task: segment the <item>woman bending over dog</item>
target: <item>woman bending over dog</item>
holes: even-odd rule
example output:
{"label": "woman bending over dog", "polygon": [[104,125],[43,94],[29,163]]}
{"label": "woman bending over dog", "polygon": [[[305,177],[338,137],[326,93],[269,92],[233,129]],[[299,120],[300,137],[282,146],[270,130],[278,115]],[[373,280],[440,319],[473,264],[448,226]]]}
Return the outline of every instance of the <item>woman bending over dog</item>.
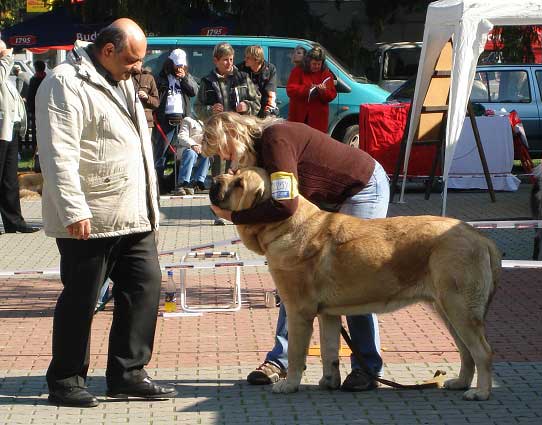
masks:
{"label": "woman bending over dog", "polygon": [[[317,205],[335,205],[339,212],[365,219],[384,218],[387,213],[389,198],[389,185],[387,175],[382,166],[364,151],[350,147],[334,140],[326,134],[307,125],[274,118],[262,120],[255,117],[226,112],[212,116],[206,123],[202,147],[205,156],[219,155],[223,160],[230,160],[241,167],[256,166],[263,168],[270,174],[274,197],[251,209],[233,212],[221,209],[215,206],[211,207],[217,216],[231,221],[236,224],[248,224],[279,221],[289,218],[297,209],[297,192]],[[267,354],[264,362],[248,375],[247,380],[250,384],[259,385],[271,384],[286,376],[288,367],[288,337],[286,309],[280,305],[274,348]],[[377,317],[373,314],[346,317],[353,342],[374,374],[379,375],[382,369],[382,362]],[[352,370],[342,384],[341,389],[348,391],[361,391],[375,389],[378,383],[364,373],[352,355],[351,360]]]}

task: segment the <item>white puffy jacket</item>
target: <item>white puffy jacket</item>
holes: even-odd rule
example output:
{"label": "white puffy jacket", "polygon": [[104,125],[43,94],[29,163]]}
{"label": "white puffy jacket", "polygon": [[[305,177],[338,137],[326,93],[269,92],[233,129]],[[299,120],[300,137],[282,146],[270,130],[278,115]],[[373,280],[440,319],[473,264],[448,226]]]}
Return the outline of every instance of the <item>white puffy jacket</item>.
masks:
{"label": "white puffy jacket", "polygon": [[89,217],[91,224],[91,238],[108,237],[148,231],[157,229],[159,215],[157,199],[156,182],[151,143],[143,107],[135,93],[131,80],[119,82],[119,86],[126,96],[127,102],[123,101],[107,81],[97,72],[84,48],[89,43],[77,42],[65,62],[57,66],[44,80],[38,90],[36,98],[36,124],[41,167],[44,178],[42,205],[46,235],[63,239],[69,237],[66,226]]}

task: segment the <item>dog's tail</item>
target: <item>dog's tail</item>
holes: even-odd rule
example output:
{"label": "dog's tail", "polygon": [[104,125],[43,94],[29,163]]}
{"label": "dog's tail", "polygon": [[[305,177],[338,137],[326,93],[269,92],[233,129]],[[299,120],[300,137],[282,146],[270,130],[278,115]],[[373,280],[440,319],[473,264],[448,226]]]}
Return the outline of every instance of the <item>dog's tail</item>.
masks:
{"label": "dog's tail", "polygon": [[488,242],[487,246],[490,264],[492,280],[488,295],[484,313],[484,319],[487,314],[488,309],[491,302],[497,289],[498,283],[500,276],[502,268],[502,256],[500,251],[493,240],[488,239],[487,242]]}

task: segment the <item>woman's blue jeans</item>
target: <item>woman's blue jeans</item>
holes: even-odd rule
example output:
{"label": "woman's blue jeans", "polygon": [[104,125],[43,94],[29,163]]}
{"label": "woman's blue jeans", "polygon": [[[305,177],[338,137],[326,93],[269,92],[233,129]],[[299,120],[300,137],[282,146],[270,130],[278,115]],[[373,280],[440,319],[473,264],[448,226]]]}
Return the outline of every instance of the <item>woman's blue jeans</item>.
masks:
{"label": "woman's blue jeans", "polygon": [[[385,171],[380,164],[376,163],[374,172],[366,187],[358,193],[347,199],[342,205],[339,212],[366,219],[386,217],[389,200],[389,180]],[[368,367],[378,376],[381,372],[383,362],[381,357],[380,340],[377,317],[374,313],[369,315],[347,316],[347,322],[353,344],[361,352]],[[284,305],[281,303],[275,338],[275,345],[266,357],[266,361],[273,363],[285,369],[289,368],[287,355],[288,345],[287,317]],[[361,368],[352,354],[351,359],[351,369]]]}
{"label": "woman's blue jeans", "polygon": [[[204,183],[210,166],[210,159],[202,155],[198,155],[192,148],[185,148],[182,154],[180,164],[180,168],[177,181],[179,185],[181,185],[186,182],[191,182],[191,181]],[[197,165],[192,174],[192,170],[197,160]]]}

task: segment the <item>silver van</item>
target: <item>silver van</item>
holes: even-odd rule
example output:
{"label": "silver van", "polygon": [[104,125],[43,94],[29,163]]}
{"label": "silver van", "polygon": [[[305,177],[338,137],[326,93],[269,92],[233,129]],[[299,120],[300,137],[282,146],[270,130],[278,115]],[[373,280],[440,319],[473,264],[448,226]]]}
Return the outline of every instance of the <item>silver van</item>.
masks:
{"label": "silver van", "polygon": [[406,81],[416,76],[421,52],[422,42],[396,42],[392,43],[376,43],[377,48],[375,52],[375,70],[377,74],[372,77],[380,87],[390,92],[394,91]]}

